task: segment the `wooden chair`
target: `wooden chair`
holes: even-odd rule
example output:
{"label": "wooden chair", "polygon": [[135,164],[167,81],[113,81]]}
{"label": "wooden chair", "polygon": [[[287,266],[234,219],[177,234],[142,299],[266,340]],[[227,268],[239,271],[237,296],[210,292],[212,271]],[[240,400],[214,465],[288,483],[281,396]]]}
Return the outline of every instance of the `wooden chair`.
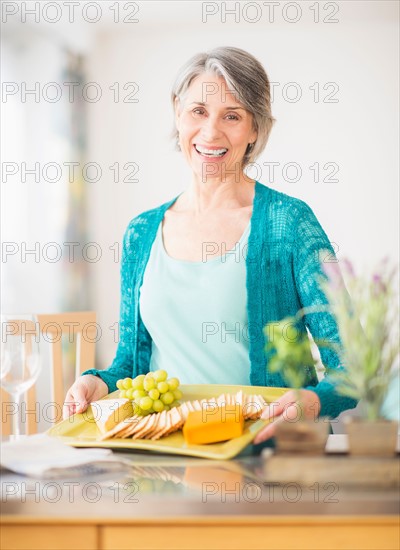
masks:
{"label": "wooden chair", "polygon": [[[54,405],[56,412],[54,424],[62,419],[62,408],[66,392],[68,388],[64,388],[63,375],[63,359],[62,336],[67,335],[70,342],[76,344],[75,369],[75,379],[84,371],[95,367],[95,342],[97,335],[96,312],[68,312],[56,314],[37,314],[41,335],[41,341],[49,342],[51,349],[51,363],[49,371],[50,379],[50,403]],[[40,414],[40,406],[37,402],[35,385],[25,393],[26,407],[26,434],[37,433],[38,413]],[[1,435],[10,435],[11,418],[9,413],[11,404],[9,395],[1,388]],[[47,365],[42,363],[42,368],[46,369]]]}

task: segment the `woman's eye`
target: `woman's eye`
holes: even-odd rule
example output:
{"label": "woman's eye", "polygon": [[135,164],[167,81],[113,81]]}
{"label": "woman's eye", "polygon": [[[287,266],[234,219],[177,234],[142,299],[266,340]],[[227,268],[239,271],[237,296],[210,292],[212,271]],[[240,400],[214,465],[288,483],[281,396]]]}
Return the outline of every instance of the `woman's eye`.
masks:
{"label": "woman's eye", "polygon": [[[226,118],[229,120],[239,121],[240,119],[241,118],[237,115],[233,113],[229,113],[231,114],[227,114],[225,118]],[[192,113],[195,115],[197,115],[201,116],[205,115],[205,110],[201,108],[195,108],[197,109],[193,109]]]}
{"label": "woman's eye", "polygon": [[233,114],[228,114],[227,117],[230,117],[229,120],[239,120],[239,117],[237,115]]}

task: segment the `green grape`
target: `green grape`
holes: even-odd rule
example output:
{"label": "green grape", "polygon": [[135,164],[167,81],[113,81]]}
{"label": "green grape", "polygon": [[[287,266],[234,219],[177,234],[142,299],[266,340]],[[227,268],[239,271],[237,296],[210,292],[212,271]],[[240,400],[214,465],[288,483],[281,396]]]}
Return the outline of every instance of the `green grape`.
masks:
{"label": "green grape", "polygon": [[135,389],[143,390],[143,383],[145,376],[146,375],[138,375],[132,382],[132,387]]}
{"label": "green grape", "polygon": [[166,371],[160,369],[153,372],[154,380],[155,378],[156,382],[162,382],[166,380],[168,375]]}
{"label": "green grape", "polygon": [[169,391],[169,387],[167,383],[164,381],[162,381],[157,384],[157,388],[160,393],[163,394]]}
{"label": "green grape", "polygon": [[179,401],[175,401],[170,405],[171,407],[171,408],[180,406],[181,404],[181,402]]}
{"label": "green grape", "polygon": [[135,389],[137,390],[133,390],[133,397],[135,400],[139,398],[146,397],[147,395],[147,393],[143,390]]}
{"label": "green grape", "polygon": [[151,410],[146,410],[140,409],[140,412],[138,414],[142,416],[146,416],[150,414],[151,414],[150,411]]}
{"label": "green grape", "polygon": [[122,387],[127,390],[131,388],[132,386],[132,379],[127,377],[128,378],[123,379],[122,383]]}
{"label": "green grape", "polygon": [[164,406],[164,410],[169,411],[171,407],[170,406],[170,405],[165,404]]}
{"label": "green grape", "polygon": [[142,410],[146,411],[153,407],[153,401],[150,397],[146,396],[147,397],[142,397],[140,400],[140,407]]}
{"label": "green grape", "polygon": [[156,386],[156,382],[153,377],[148,377],[150,378],[146,378],[143,382],[143,386],[144,390],[149,391],[155,388]]}
{"label": "green grape", "polygon": [[160,394],[159,390],[155,389],[151,389],[148,393],[149,397],[154,400],[158,400],[160,395]]}
{"label": "green grape", "polygon": [[153,402],[153,408],[155,412],[162,412],[164,409],[164,403],[159,399],[158,399]]}
{"label": "green grape", "polygon": [[177,389],[172,392],[175,400],[179,400],[181,399],[183,395],[181,391],[178,389]]}
{"label": "green grape", "polygon": [[153,481],[154,488],[156,492],[159,492],[163,490],[165,483],[165,481],[159,478],[154,478]]}
{"label": "green grape", "polygon": [[169,392],[163,393],[160,397],[161,400],[165,405],[169,405],[174,401],[174,397],[173,393],[168,391]]}
{"label": "green grape", "polygon": [[133,388],[129,388],[129,389],[125,391],[125,394],[126,398],[130,399],[131,400],[133,399],[134,395],[133,395],[135,391]]}
{"label": "green grape", "polygon": [[124,381],[125,380],[121,379],[117,381],[116,385],[117,389],[122,390],[124,389],[123,384]]}
{"label": "green grape", "polygon": [[164,482],[163,491],[163,492],[168,493],[176,492],[176,484],[171,480],[167,480]]}
{"label": "green grape", "polygon": [[141,478],[138,483],[139,487],[139,491],[142,493],[150,493],[154,491],[154,489],[153,480],[149,478]]}
{"label": "green grape", "polygon": [[125,398],[127,397],[126,392],[127,394],[127,390],[120,390],[119,396],[121,397],[119,398]]}
{"label": "green grape", "polygon": [[134,401],[132,402],[133,410],[133,414],[136,415],[141,415],[142,413],[142,412],[139,405]]}
{"label": "green grape", "polygon": [[180,383],[179,379],[174,377],[167,380],[168,385],[170,390],[173,391],[177,389],[179,387]]}

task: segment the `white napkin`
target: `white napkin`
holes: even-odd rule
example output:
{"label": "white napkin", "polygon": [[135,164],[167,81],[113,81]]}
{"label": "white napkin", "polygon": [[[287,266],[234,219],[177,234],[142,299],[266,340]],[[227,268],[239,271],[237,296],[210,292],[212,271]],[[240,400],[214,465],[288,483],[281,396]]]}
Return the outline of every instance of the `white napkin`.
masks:
{"label": "white napkin", "polygon": [[3,443],[1,449],[1,465],[6,468],[17,473],[33,477],[51,479],[62,477],[79,477],[88,475],[120,471],[125,470],[130,463],[122,458],[117,457],[108,449],[77,449],[67,445],[44,433],[24,437],[20,440]]}

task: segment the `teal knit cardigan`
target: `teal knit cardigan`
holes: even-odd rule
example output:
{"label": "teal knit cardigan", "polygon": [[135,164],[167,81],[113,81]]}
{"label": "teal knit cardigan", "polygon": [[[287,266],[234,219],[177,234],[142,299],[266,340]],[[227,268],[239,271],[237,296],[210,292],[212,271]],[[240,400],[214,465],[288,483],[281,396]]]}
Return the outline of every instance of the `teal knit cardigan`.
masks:
{"label": "teal knit cardigan", "polygon": [[[246,260],[246,275],[250,370],[250,383],[254,385],[280,387],[287,386],[279,373],[270,373],[267,368],[270,354],[265,351],[265,340],[263,328],[266,324],[296,314],[298,310],[304,307],[326,303],[326,299],[317,281],[318,276],[324,276],[320,263],[320,251],[327,250],[334,256],[332,246],[310,207],[300,200],[269,188],[256,181],[250,232]],[[105,370],[90,369],[82,374],[96,374],[106,383],[110,392],[115,391],[117,380],[126,377],[134,377],[149,372],[152,340],[140,317],[139,308],[139,291],[154,239],[165,212],[177,199],[179,195],[172,200],[138,215],[130,222],[124,235],[121,264],[121,296],[119,341],[115,357],[110,367]],[[326,368],[325,377],[319,383],[314,369],[308,369],[306,387],[318,393],[321,404],[320,415],[334,418],[342,411],[356,406],[357,401],[337,395],[328,370],[341,368],[337,355],[330,349],[323,346],[320,350],[322,362]],[[314,338],[340,343],[336,321],[329,313],[315,313],[304,316],[303,331],[307,327]]]}

